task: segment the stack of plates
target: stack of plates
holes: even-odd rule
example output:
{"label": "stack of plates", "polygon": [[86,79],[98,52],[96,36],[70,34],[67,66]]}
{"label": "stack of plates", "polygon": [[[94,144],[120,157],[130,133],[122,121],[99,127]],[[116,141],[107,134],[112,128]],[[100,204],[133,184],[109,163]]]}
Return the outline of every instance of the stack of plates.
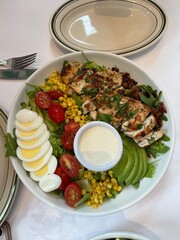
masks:
{"label": "stack of plates", "polygon": [[2,225],[6,218],[10,210],[14,200],[18,187],[19,182],[19,178],[17,176],[15,171],[9,158],[5,157],[6,153],[5,142],[4,134],[6,134],[6,131],[7,117],[6,113],[0,107],[0,226]]}

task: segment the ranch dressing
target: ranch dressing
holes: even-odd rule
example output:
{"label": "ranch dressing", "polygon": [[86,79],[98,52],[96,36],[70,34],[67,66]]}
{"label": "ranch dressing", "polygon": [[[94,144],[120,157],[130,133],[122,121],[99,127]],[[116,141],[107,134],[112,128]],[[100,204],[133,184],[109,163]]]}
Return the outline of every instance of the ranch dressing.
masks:
{"label": "ranch dressing", "polygon": [[103,126],[98,126],[98,125],[90,128],[85,131],[81,136],[79,142],[79,150],[86,161],[93,165],[102,165],[107,164],[114,160],[117,155],[119,146],[117,138],[113,132],[110,129]]}

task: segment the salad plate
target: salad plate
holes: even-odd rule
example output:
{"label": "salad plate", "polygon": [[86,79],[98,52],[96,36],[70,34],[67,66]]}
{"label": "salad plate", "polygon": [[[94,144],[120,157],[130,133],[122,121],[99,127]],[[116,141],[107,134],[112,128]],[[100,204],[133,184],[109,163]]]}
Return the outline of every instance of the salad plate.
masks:
{"label": "salad plate", "polygon": [[[39,187],[38,183],[32,180],[23,167],[21,161],[16,157],[11,156],[10,158],[15,169],[19,177],[23,183],[33,194],[44,202],[62,211],[72,214],[87,216],[97,216],[111,214],[128,208],[140,201],[152,191],[163,177],[170,163],[172,156],[174,147],[175,135],[173,113],[170,105],[165,93],[162,91],[161,99],[165,105],[167,110],[166,117],[169,121],[163,121],[163,128],[170,140],[166,142],[169,149],[169,151],[159,155],[155,160],[155,171],[153,177],[146,177],[142,179],[138,188],[131,185],[125,188],[114,198],[112,198],[105,202],[97,208],[89,207],[85,204],[83,204],[77,208],[69,207],[66,203],[63,198],[52,192],[50,193],[43,192]],[[99,65],[111,68],[114,66],[119,66],[120,71],[129,73],[133,79],[134,79],[140,84],[148,85],[160,92],[161,88],[156,83],[144,70],[131,61],[121,56],[105,52],[87,51],[83,54],[80,52],[64,55],[52,61],[34,73],[24,84],[15,98],[9,115],[7,127],[7,132],[13,135],[13,130],[15,126],[15,117],[18,111],[21,109],[22,103],[28,102],[29,99],[27,95],[27,91],[32,91],[32,86],[39,86],[45,83],[45,81],[54,69],[58,72],[62,70],[64,63],[68,61],[73,62],[85,62],[84,56],[86,56],[89,60],[94,62]]]}
{"label": "salad plate", "polygon": [[102,1],[94,0],[78,0],[74,1],[69,1],[62,5],[54,11],[50,19],[49,27],[51,35],[57,44],[67,50],[72,52],[81,50],[104,51],[127,56],[144,50],[151,46],[159,40],[165,32],[167,23],[167,18],[165,12],[158,4],[153,1],[141,0],[130,1],[124,0],[100,0]]}
{"label": "salad plate", "polygon": [[0,110],[0,148],[1,152],[0,163],[0,210],[0,226],[2,225],[6,218],[10,210],[12,205],[15,198],[19,183],[19,179],[17,175],[9,158],[5,157],[6,152],[4,134],[6,133],[7,121],[7,116],[5,112],[1,107]]}

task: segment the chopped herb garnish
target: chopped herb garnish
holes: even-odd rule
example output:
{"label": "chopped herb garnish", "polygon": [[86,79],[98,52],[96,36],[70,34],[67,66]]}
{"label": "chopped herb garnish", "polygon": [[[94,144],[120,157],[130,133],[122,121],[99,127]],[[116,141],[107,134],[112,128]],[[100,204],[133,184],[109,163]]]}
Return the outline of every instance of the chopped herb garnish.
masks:
{"label": "chopped herb garnish", "polygon": [[129,107],[129,104],[127,103],[123,103],[125,104],[121,104],[118,110],[117,114],[120,114],[118,115],[123,116],[125,112]]}
{"label": "chopped herb garnish", "polygon": [[99,90],[100,89],[96,88],[88,89],[87,87],[83,87],[82,91],[83,93],[91,96],[92,97],[94,97],[98,94]]}
{"label": "chopped herb garnish", "polygon": [[144,126],[144,124],[138,124],[137,127],[138,130],[141,130]]}
{"label": "chopped herb garnish", "polygon": [[132,116],[135,116],[137,112],[138,111],[133,110],[127,113],[127,118],[128,120],[132,118],[134,117]]}

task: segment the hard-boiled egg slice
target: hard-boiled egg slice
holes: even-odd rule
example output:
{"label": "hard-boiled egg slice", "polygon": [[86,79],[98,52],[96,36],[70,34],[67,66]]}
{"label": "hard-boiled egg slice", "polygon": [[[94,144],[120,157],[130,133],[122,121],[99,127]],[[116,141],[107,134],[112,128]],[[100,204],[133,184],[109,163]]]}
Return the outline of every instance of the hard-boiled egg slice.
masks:
{"label": "hard-boiled egg slice", "polygon": [[45,175],[40,179],[39,183],[39,187],[45,192],[50,192],[55,190],[58,189],[62,181],[60,177],[58,175],[54,174],[48,174],[50,175]]}
{"label": "hard-boiled egg slice", "polygon": [[57,165],[57,161],[56,157],[52,155],[50,159],[46,165],[40,169],[36,171],[30,172],[30,175],[32,179],[36,181],[40,181],[41,178],[45,175],[51,174],[55,172]]}
{"label": "hard-boiled egg slice", "polygon": [[46,131],[41,137],[30,141],[31,140],[26,141],[22,141],[17,138],[17,143],[20,148],[25,149],[34,149],[39,147],[45,143],[49,139],[50,135],[49,131]]}
{"label": "hard-boiled egg slice", "polygon": [[19,131],[28,132],[34,130],[38,128],[42,125],[43,121],[42,117],[38,116],[32,121],[27,123],[22,123],[16,120],[15,122],[15,126]]}
{"label": "hard-boiled egg slice", "polygon": [[52,146],[50,146],[50,148],[47,153],[40,158],[35,161],[29,162],[22,161],[23,168],[28,171],[37,171],[39,170],[46,165],[49,161],[52,155]]}
{"label": "hard-boiled egg slice", "polygon": [[52,147],[49,141],[46,141],[43,145],[37,148],[33,149],[25,149],[18,147],[16,151],[18,158],[23,161],[28,162],[36,161],[37,160],[44,156],[49,150]]}
{"label": "hard-boiled egg slice", "polygon": [[46,124],[43,123],[39,128],[28,132],[19,131],[18,129],[15,130],[15,134],[17,138],[18,139],[22,141],[30,141],[36,139],[40,137],[47,131],[47,127]]}
{"label": "hard-boiled egg slice", "polygon": [[21,109],[16,115],[16,120],[21,123],[28,123],[34,121],[37,117],[38,116],[37,113],[28,109]]}

